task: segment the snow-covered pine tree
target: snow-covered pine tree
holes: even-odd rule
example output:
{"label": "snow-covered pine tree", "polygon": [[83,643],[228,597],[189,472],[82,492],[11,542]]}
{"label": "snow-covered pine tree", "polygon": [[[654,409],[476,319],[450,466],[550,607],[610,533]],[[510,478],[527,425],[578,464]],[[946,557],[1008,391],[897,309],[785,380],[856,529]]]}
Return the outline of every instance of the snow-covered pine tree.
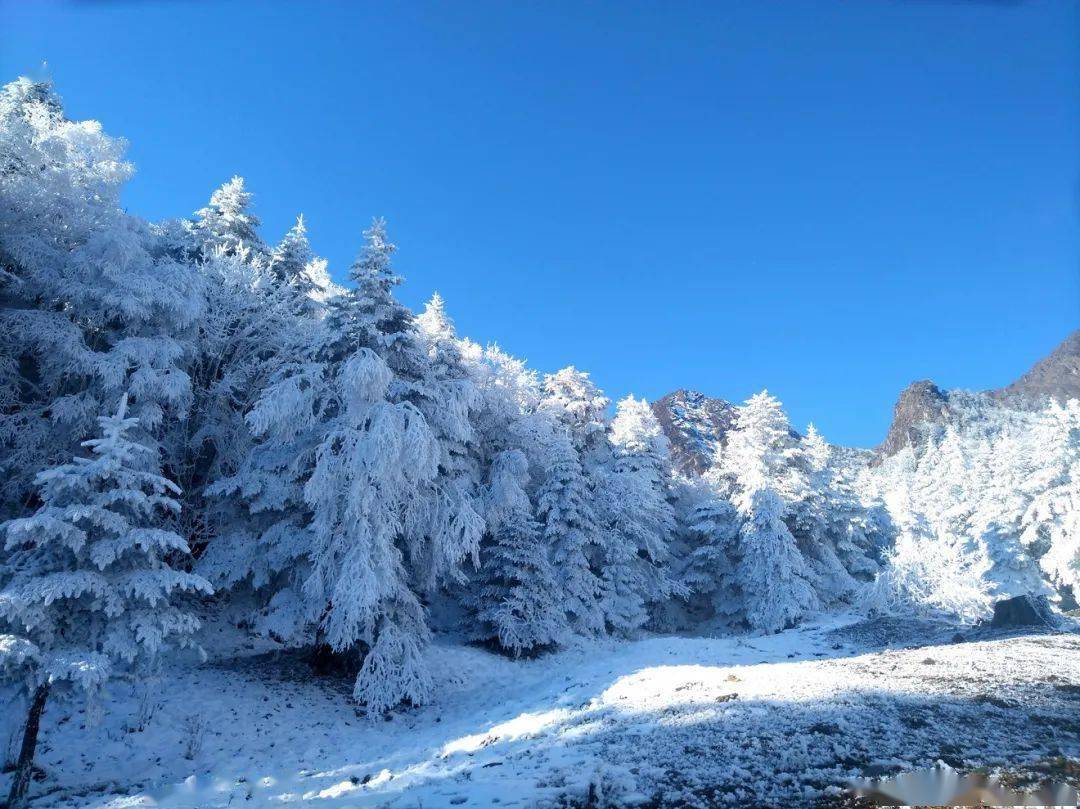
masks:
{"label": "snow-covered pine tree", "polygon": [[[389,261],[396,247],[388,241],[384,220],[376,220],[365,233],[365,244],[350,273],[354,288],[332,300],[327,322],[329,339],[319,348],[318,358],[326,370],[328,383],[327,432],[316,451],[316,464],[304,493],[313,510],[312,573],[303,585],[309,617],[317,620],[330,647],[342,652],[361,642],[368,649],[353,693],[376,714],[407,699],[417,704],[429,697],[430,681],[421,656],[429,635],[423,608],[409,585],[416,576],[405,563],[424,558],[430,542],[433,485],[438,472],[439,444],[414,400],[421,394],[428,361],[414,331],[412,314],[393,297],[393,289],[400,281]],[[449,572],[435,568],[429,575],[436,578]]]}
{"label": "snow-covered pine tree", "polygon": [[[227,228],[228,221],[221,217],[208,220],[213,226],[188,228],[196,240],[192,252],[205,257],[198,266],[205,281],[207,318],[200,323],[191,369],[197,388],[187,435],[188,455],[183,469],[200,513],[189,519],[209,546],[199,560],[199,570],[220,588],[231,589],[242,583],[267,591],[272,601],[257,618],[257,628],[287,642],[298,642],[303,635],[300,604],[296,591],[308,545],[305,526],[310,517],[302,490],[319,439],[320,419],[312,394],[321,382],[321,367],[310,358],[323,333],[321,287],[312,282],[313,260],[302,221],[298,222],[272,252],[259,241],[251,248]],[[278,407],[294,407],[295,421],[275,431],[273,419],[251,421],[258,403],[276,399]],[[247,198],[238,201],[235,181],[225,194],[229,219],[252,227],[257,220],[246,213]],[[233,253],[217,242],[232,240],[238,246]]]}
{"label": "snow-covered pine tree", "polygon": [[838,504],[833,479],[833,449],[812,424],[793,450],[792,460],[794,467],[788,481],[793,490],[788,493],[789,512],[787,522],[810,569],[817,594],[824,603],[829,604],[850,600],[858,588],[858,584],[845,567],[837,551],[838,540],[846,533],[841,516],[834,512]]}
{"label": "snow-covered pine tree", "polygon": [[316,260],[307,237],[303,216],[299,215],[296,222],[270,254],[268,260],[267,271],[277,286],[292,290],[297,301],[302,304],[307,313],[311,314],[318,311],[317,299],[321,291],[312,274],[313,265]]}
{"label": "snow-covered pine tree", "polygon": [[879,570],[882,549],[891,541],[893,531],[888,512],[879,494],[868,490],[865,481],[867,466],[864,453],[851,451],[839,452],[834,449],[831,458],[831,505],[832,529],[836,553],[852,577],[863,583],[871,582]]}
{"label": "snow-covered pine tree", "polygon": [[724,470],[733,480],[733,502],[739,518],[737,581],[744,598],[747,622],[753,628],[772,632],[790,626],[818,607],[819,602],[811,584],[811,573],[785,521],[787,507],[778,490],[791,472],[790,458],[794,442],[787,419],[778,400],[764,391],[748,399],[737,415],[736,429],[729,434],[727,447],[723,453]]}
{"label": "snow-covered pine tree", "polygon": [[545,527],[545,539],[552,550],[557,575],[566,594],[564,603],[572,617],[571,626],[575,631],[585,634],[598,634],[606,628],[600,601],[605,536],[597,517],[596,506],[607,483],[606,467],[612,457],[607,435],[605,411],[609,402],[585,373],[571,366],[544,377],[542,397],[538,405],[538,414],[545,422],[541,443],[547,459],[543,464],[547,472],[539,491],[537,512]]}
{"label": "snow-covered pine tree", "polygon": [[543,398],[539,406],[542,411],[553,417],[567,429],[587,473],[607,462],[610,454],[607,439],[606,410],[610,402],[591,380],[588,374],[570,366],[543,377]]}
{"label": "snow-covered pine tree", "polygon": [[714,460],[701,478],[693,482],[688,509],[684,521],[689,540],[689,553],[684,561],[679,581],[691,595],[691,603],[703,601],[708,605],[706,611],[728,624],[736,624],[743,619],[743,597],[737,580],[738,554],[739,516],[729,499],[732,486],[725,473],[722,458],[722,448],[718,448]]}
{"label": "snow-covered pine tree", "polygon": [[566,427],[557,422],[548,426],[545,442],[546,459],[544,463],[547,473],[537,493],[537,514],[543,525],[543,542],[550,550],[560,592],[560,602],[570,617],[570,627],[576,632],[587,635],[601,634],[605,628],[605,617],[599,599],[603,585],[592,561],[601,551],[600,531],[588,482],[583,472],[580,458]]}
{"label": "snow-covered pine tree", "polygon": [[491,540],[484,545],[481,567],[474,592],[477,626],[475,637],[495,641],[501,648],[516,656],[557,645],[567,635],[566,614],[562,606],[554,572],[525,488],[528,484],[528,460],[520,450],[512,449],[501,452],[493,461],[484,500]]}
{"label": "snow-covered pine tree", "polygon": [[[255,580],[273,585],[267,624],[298,642],[305,627],[315,626],[315,647],[325,644],[340,654],[358,654],[363,660],[353,693],[376,715],[406,699],[418,703],[427,698],[431,683],[421,657],[429,636],[423,607],[409,584],[415,577],[408,563],[424,555],[439,447],[424,417],[410,399],[423,375],[425,358],[412,330],[412,315],[392,298],[392,290],[398,279],[391,273],[384,225],[379,221],[365,234],[367,242],[351,273],[355,287],[327,301],[327,314],[307,351],[280,370],[247,418],[259,441],[248,466],[220,489],[247,497],[257,526],[264,567],[254,571]],[[389,363],[418,372],[404,379]]]}
{"label": "snow-covered pine tree", "polygon": [[423,346],[416,338],[413,313],[393,296],[395,288],[402,283],[402,278],[393,270],[392,257],[398,248],[389,239],[385,220],[378,217],[364,233],[365,244],[349,272],[349,276],[355,286],[355,293],[347,307],[350,313],[348,317],[355,327],[363,330],[394,373],[391,389],[391,399],[398,401],[417,395],[416,384],[424,376],[427,363]]}
{"label": "snow-covered pine tree", "polygon": [[32,494],[34,473],[65,460],[94,429],[96,415],[126,389],[132,393],[142,429],[155,431],[169,413],[180,415],[190,402],[190,385],[181,365],[189,329],[200,313],[199,280],[190,267],[177,260],[160,238],[158,229],[124,212],[118,195],[133,168],[123,160],[124,143],[103,134],[99,123],[68,121],[51,86],[20,79],[0,90],[0,144],[4,167],[0,175],[0,517],[14,516]]}
{"label": "snow-covered pine tree", "polygon": [[253,195],[247,191],[243,177],[235,176],[213,192],[207,206],[197,211],[193,220],[185,224],[191,235],[197,258],[208,259],[220,250],[227,256],[235,255],[244,249],[259,257],[265,256],[267,249],[258,235],[259,220],[250,210]]}
{"label": "snow-covered pine tree", "polygon": [[[170,559],[190,552],[184,538],[160,526],[163,518],[178,510],[176,485],[161,475],[156,451],[131,439],[138,420],[127,416],[127,395],[122,396],[116,415],[100,417],[101,437],[83,442],[93,455],[41,472],[36,479],[42,506],[31,516],[10,521],[2,526],[10,556],[5,586],[0,593],[0,622],[8,634],[0,636],[0,664],[12,663],[21,670],[35,693],[27,728],[33,735],[50,688],[65,682],[90,693],[99,690],[109,678],[138,664],[152,664],[171,640],[181,646],[188,645],[200,622],[177,600],[180,593],[212,593],[209,583],[200,576],[170,567]],[[20,761],[9,805],[19,806],[25,790],[31,761]],[[34,746],[32,738],[23,748],[32,758]]]}
{"label": "snow-covered pine tree", "polygon": [[613,452],[612,459],[605,471],[604,484],[598,488],[597,510],[605,535],[602,568],[602,604],[608,627],[619,634],[629,634],[645,625],[649,617],[648,606],[682,592],[669,572],[669,546],[675,530],[675,514],[668,497],[667,477],[670,466],[668,442],[648,402],[629,396],[618,403],[616,416],[611,424],[610,441]]}
{"label": "snow-covered pine tree", "polygon": [[546,476],[546,456],[547,438],[553,422],[549,415],[538,411],[541,395],[539,376],[522,361],[493,346],[482,349],[468,341],[463,341],[462,346],[466,369],[480,397],[480,405],[473,418],[482,468],[489,468],[499,454],[510,449],[520,449],[529,460],[531,481],[542,481]]}
{"label": "snow-covered pine tree", "polygon": [[196,213],[193,220],[179,223],[176,252],[193,263],[202,281],[203,314],[194,325],[191,350],[186,368],[192,381],[192,404],[187,417],[168,426],[165,441],[173,449],[168,470],[183,490],[182,530],[197,556],[223,532],[230,535],[236,526],[231,499],[207,496],[208,485],[237,473],[253,446],[244,417],[281,363],[294,355],[310,330],[303,329],[308,300],[300,300],[293,286],[278,282],[268,271],[269,251],[256,232],[259,221],[250,211],[251,194],[245,190],[242,178],[236,177],[214,192],[208,205]]}
{"label": "snow-covered pine tree", "polygon": [[429,636],[422,606],[409,587],[402,548],[407,508],[437,475],[438,446],[421,413],[408,402],[392,403],[387,399],[393,375],[386,363],[370,348],[361,346],[334,371],[326,406],[335,414],[316,452],[316,463],[303,492],[314,516],[311,525],[311,572],[303,586],[307,617],[318,624],[330,648],[343,653],[361,643],[367,648],[353,695],[377,715],[405,700],[418,704],[429,698],[431,683],[421,654]]}
{"label": "snow-covered pine tree", "polygon": [[[368,343],[386,362],[394,374],[388,395],[391,402],[412,404],[427,418],[437,421],[445,418],[436,411],[449,404],[448,389],[431,381],[440,374],[433,370],[425,342],[417,327],[413,313],[395,298],[394,289],[403,281],[393,268],[392,257],[398,248],[389,240],[385,220],[378,217],[364,234],[365,244],[349,272],[356,291],[345,303],[331,309],[331,320],[345,322],[364,335]],[[480,525],[467,497],[458,501],[460,519],[455,523],[443,518],[456,513],[446,507],[450,498],[437,481],[432,481],[423,495],[412,499],[407,505],[405,519],[406,543],[414,577],[424,590],[443,578],[458,579],[457,569],[461,562],[476,553]],[[471,400],[471,393],[465,392],[457,404]]]}
{"label": "snow-covered pine tree", "polygon": [[439,471],[430,496],[432,505],[426,559],[416,561],[421,585],[428,592],[436,587],[440,574],[449,576],[460,583],[465,580],[459,568],[466,558],[478,566],[480,544],[485,528],[478,493],[481,475],[479,438],[473,422],[482,403],[480,393],[470,376],[463,360],[461,347],[441,296],[436,292],[416,321],[417,333],[428,358],[423,379],[418,381],[416,403],[432,430],[439,446]]}

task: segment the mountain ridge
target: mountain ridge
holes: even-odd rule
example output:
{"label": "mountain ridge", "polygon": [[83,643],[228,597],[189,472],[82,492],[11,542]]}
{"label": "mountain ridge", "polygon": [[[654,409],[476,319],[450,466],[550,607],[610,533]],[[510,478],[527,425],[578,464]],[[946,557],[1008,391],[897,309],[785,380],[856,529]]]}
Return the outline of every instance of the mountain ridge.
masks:
{"label": "mountain ridge", "polygon": [[[651,406],[670,444],[673,464],[681,474],[700,475],[708,468],[717,448],[724,444],[727,433],[733,428],[739,406],[721,398],[711,397],[693,389],[679,388],[653,402]],[[1077,329],[1015,381],[1005,386],[979,392],[997,405],[1019,409],[1037,407],[1050,398],[1061,402],[1080,397],[1080,329]],[[878,460],[893,455],[905,447],[920,444],[926,432],[923,425],[944,425],[960,417],[951,399],[957,392],[941,388],[931,380],[923,379],[911,383],[901,391],[893,408],[893,418],[883,441],[871,451]]]}

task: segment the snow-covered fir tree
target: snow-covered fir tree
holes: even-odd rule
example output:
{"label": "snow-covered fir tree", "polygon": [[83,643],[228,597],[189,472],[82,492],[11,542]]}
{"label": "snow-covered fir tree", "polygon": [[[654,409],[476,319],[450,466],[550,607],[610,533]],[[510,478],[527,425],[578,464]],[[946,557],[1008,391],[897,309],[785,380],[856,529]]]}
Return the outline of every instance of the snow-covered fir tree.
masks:
{"label": "snow-covered fir tree", "polygon": [[[43,471],[35,477],[42,505],[33,515],[8,521],[2,527],[9,558],[0,597],[0,668],[16,668],[36,694],[31,709],[39,714],[50,689],[65,683],[92,694],[114,676],[153,664],[170,643],[187,646],[200,623],[179,599],[182,594],[211,594],[210,584],[200,576],[175,568],[169,563],[190,553],[184,537],[160,527],[163,513],[178,511],[177,486],[160,474],[156,451],[132,439],[138,420],[127,415],[127,395],[122,396],[116,414],[99,418],[101,436],[83,443],[92,455]],[[28,725],[36,733],[37,719],[31,715]],[[16,774],[16,787],[25,779],[27,772]]]}
{"label": "snow-covered fir tree", "polygon": [[220,251],[229,256],[234,255],[244,249],[265,255],[266,249],[258,234],[259,220],[251,211],[253,195],[247,191],[243,177],[235,176],[214,191],[207,206],[197,211],[193,220],[187,224],[197,256],[206,259]]}
{"label": "snow-covered fir tree", "polygon": [[437,584],[439,574],[448,574],[460,582],[464,580],[460,567],[465,558],[479,564],[479,549],[485,526],[479,502],[480,458],[479,438],[475,426],[476,413],[482,403],[480,394],[464,363],[461,347],[441,296],[436,293],[416,320],[417,331],[428,358],[424,376],[417,386],[423,392],[415,401],[433,432],[439,447],[438,473],[431,496],[429,559],[420,566],[425,589],[432,590]]}
{"label": "snow-covered fir tree", "polygon": [[318,309],[316,300],[321,290],[313,275],[313,271],[317,265],[308,238],[302,214],[276,247],[270,252],[267,262],[267,270],[275,285],[282,288],[292,290],[296,301],[301,304],[308,314]]}
{"label": "snow-covered fir tree", "polygon": [[557,423],[550,427],[545,443],[547,474],[537,494],[537,514],[543,525],[543,541],[549,547],[560,593],[559,601],[569,616],[570,626],[576,632],[587,635],[601,634],[605,629],[605,615],[599,599],[603,589],[602,581],[594,562],[602,550],[599,526],[589,485],[582,468],[580,457],[566,428]]}
{"label": "snow-covered fir tree", "polygon": [[[207,496],[208,487],[239,472],[253,448],[252,437],[244,418],[276,372],[312,342],[320,307],[313,307],[309,290],[299,288],[270,271],[269,252],[255,230],[259,221],[249,210],[251,194],[244,190],[243,180],[237,177],[213,193],[209,206],[199,211],[193,221],[183,224],[184,250],[192,256],[202,282],[203,316],[196,322],[187,369],[192,381],[192,403],[187,418],[171,425],[165,440],[176,448],[169,467],[184,491],[184,532],[198,552],[223,533],[227,535],[206,564],[226,558],[225,545],[238,540],[234,535],[240,527],[231,498]],[[299,248],[297,262],[307,260],[309,270],[314,263],[308,248]]]}
{"label": "snow-covered fir tree", "polygon": [[539,408],[565,426],[585,466],[594,468],[608,460],[606,413],[609,401],[591,380],[588,374],[571,366],[545,376],[543,382],[543,397]]}
{"label": "snow-covered fir tree", "polygon": [[[421,656],[429,635],[423,608],[410,583],[418,578],[414,562],[430,558],[433,486],[438,470],[439,444],[413,398],[419,394],[426,359],[411,329],[412,316],[391,297],[397,280],[389,266],[390,246],[382,222],[376,222],[352,271],[353,288],[327,302],[328,312],[306,353],[280,370],[247,417],[254,433],[261,439],[245,469],[218,488],[249,498],[252,518],[263,527],[251,558],[262,560],[251,573],[253,583],[269,585],[270,594],[265,626],[293,642],[321,644],[363,660],[354,693],[375,715],[404,700],[425,701],[431,685]],[[389,362],[419,374],[402,377]]]}
{"label": "snow-covered fir tree", "polygon": [[837,551],[837,544],[848,535],[841,516],[836,510],[838,499],[833,480],[833,449],[814,426],[810,424],[806,434],[792,450],[791,463],[795,466],[787,478],[794,489],[788,494],[789,512],[787,522],[809,567],[816,592],[821,600],[827,603],[850,600],[859,588],[859,584],[849,573]]}
{"label": "snow-covered fir tree", "polygon": [[736,624],[741,620],[743,598],[737,577],[739,522],[739,516],[729,499],[732,487],[724,469],[721,449],[701,479],[695,481],[688,494],[689,499],[684,520],[689,542],[681,567],[679,579],[693,601],[704,602],[707,608],[704,614],[717,617],[726,624]]}
{"label": "snow-covered fir tree", "polygon": [[408,403],[393,403],[387,400],[393,373],[375,351],[361,345],[334,373],[325,407],[336,412],[315,454],[315,465],[303,493],[312,510],[310,572],[303,585],[306,616],[319,626],[327,644],[341,653],[362,643],[366,648],[353,695],[378,714],[406,699],[416,703],[427,701],[431,685],[422,654],[429,635],[422,606],[409,586],[402,545],[408,506],[437,474],[438,447],[421,413]]}
{"label": "snow-covered fir tree", "polygon": [[613,454],[599,492],[597,511],[605,537],[603,552],[601,598],[607,623],[612,630],[624,634],[631,633],[648,623],[649,606],[670,598],[681,590],[669,573],[669,546],[675,530],[675,514],[668,497],[667,481],[670,465],[668,441],[647,401],[629,396],[618,403],[616,415],[611,424],[610,438]]}
{"label": "snow-covered fir tree", "polygon": [[787,484],[791,471],[789,460],[795,441],[779,401],[764,391],[748,400],[737,416],[736,426],[723,453],[724,468],[732,480],[733,502],[739,517],[737,582],[743,595],[746,622],[753,628],[771,632],[780,630],[797,622],[820,605],[812,584],[812,573],[785,521],[788,508],[778,489]]}
{"label": "snow-covered fir tree", "polygon": [[485,545],[474,598],[478,626],[474,634],[477,638],[494,640],[501,648],[515,655],[554,646],[566,638],[568,630],[553,567],[526,490],[529,478],[527,458],[519,449],[502,451],[493,461],[484,500],[490,539]]}
{"label": "snow-covered fir tree", "polygon": [[0,516],[14,516],[31,495],[34,475],[43,468],[64,461],[94,429],[97,414],[129,389],[143,430],[155,431],[169,414],[182,415],[190,402],[190,382],[182,366],[191,325],[200,314],[199,280],[191,267],[177,260],[155,226],[127,214],[120,205],[120,191],[134,169],[123,159],[124,143],[104,134],[99,123],[69,121],[50,85],[19,79],[0,90],[0,139],[4,164],[0,176],[0,394]]}
{"label": "snow-covered fir tree", "polygon": [[324,307],[315,303],[309,283],[295,283],[295,276],[313,265],[303,228],[294,228],[273,252],[276,270],[271,269],[271,252],[259,241],[250,250],[244,241],[233,254],[214,244],[216,230],[196,228],[194,232],[212,241],[195,244],[195,252],[206,256],[198,265],[205,280],[207,320],[200,322],[191,372],[197,383],[191,417],[187,422],[185,477],[192,489],[188,499],[200,499],[200,530],[209,546],[199,561],[199,569],[220,587],[230,589],[242,581],[261,589],[273,584],[274,606],[259,619],[263,629],[285,640],[295,640],[301,624],[294,589],[280,582],[281,576],[295,584],[307,545],[305,527],[309,514],[303,498],[303,474],[310,464],[320,429],[318,416],[310,411],[298,413],[298,421],[275,433],[272,422],[252,421],[257,404],[275,392],[283,396],[311,390],[310,380],[318,377],[318,366],[311,361],[311,352],[323,332],[320,317]]}

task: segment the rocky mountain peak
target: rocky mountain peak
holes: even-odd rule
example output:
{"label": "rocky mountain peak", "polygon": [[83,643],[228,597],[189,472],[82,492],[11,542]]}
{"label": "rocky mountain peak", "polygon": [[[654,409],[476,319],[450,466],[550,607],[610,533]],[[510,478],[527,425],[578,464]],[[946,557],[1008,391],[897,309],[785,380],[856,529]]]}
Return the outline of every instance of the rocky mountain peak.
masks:
{"label": "rocky mountain peak", "polygon": [[[988,401],[1016,409],[1025,409],[1041,406],[1050,398],[1062,401],[1080,397],[1080,329],[1071,334],[1046,357],[1033,365],[1031,369],[1010,385],[981,393]],[[947,424],[956,414],[950,404],[950,394],[927,379],[910,384],[901,394],[895,406],[893,421],[884,442],[877,449],[879,457],[892,455],[906,446],[919,444],[923,424]]]}
{"label": "rocky mountain peak", "polygon": [[1080,328],[1071,334],[1049,355],[1036,363],[1028,372],[1009,385],[991,392],[992,396],[1003,399],[1020,399],[1023,404],[1036,404],[1047,398],[1052,398],[1062,402],[1075,398],[1080,399]]}
{"label": "rocky mountain peak", "polygon": [[884,455],[892,455],[904,447],[918,442],[921,425],[928,423],[943,423],[949,419],[948,394],[928,379],[909,384],[902,392],[894,408],[893,419],[886,437],[878,451]]}
{"label": "rocky mountain peak", "polygon": [[727,433],[734,425],[737,407],[726,400],[709,397],[697,391],[680,389],[665,396],[652,404],[653,411],[670,442],[672,458],[676,469],[683,474],[696,475],[703,473],[709,466],[718,446],[722,444]]}

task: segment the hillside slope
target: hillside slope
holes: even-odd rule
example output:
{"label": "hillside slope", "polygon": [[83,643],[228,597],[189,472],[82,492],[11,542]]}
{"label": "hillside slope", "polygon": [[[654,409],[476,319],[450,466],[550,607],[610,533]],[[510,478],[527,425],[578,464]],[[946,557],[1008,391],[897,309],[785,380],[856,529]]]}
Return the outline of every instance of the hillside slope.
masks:
{"label": "hillside slope", "polygon": [[[41,761],[48,778],[34,789],[33,807],[212,809],[231,806],[407,807],[583,805],[590,790],[619,807],[652,800],[651,806],[808,805],[868,770],[921,768],[942,759],[956,766],[1026,762],[1057,754],[1080,756],[1080,726],[1075,722],[1080,680],[1080,636],[1065,634],[930,642],[921,648],[889,649],[881,641],[913,642],[889,625],[851,625],[835,620],[769,636],[713,639],[661,637],[627,643],[596,642],[533,661],[514,662],[476,649],[436,647],[441,693],[433,705],[374,723],[358,716],[346,682],[295,676],[299,661],[262,650],[168,670],[168,677],[141,699],[117,687],[117,702],[102,724],[83,730],[79,705],[54,706],[46,715]],[[934,638],[934,627],[920,626],[918,632]]]}

